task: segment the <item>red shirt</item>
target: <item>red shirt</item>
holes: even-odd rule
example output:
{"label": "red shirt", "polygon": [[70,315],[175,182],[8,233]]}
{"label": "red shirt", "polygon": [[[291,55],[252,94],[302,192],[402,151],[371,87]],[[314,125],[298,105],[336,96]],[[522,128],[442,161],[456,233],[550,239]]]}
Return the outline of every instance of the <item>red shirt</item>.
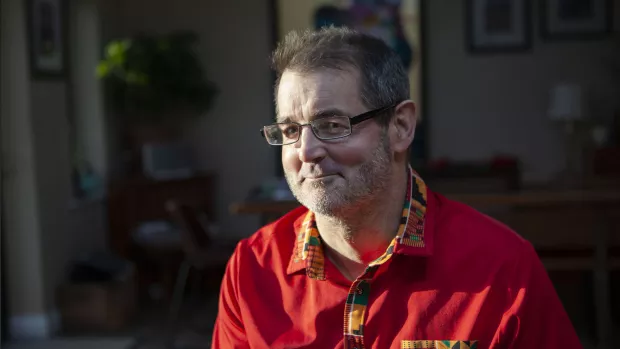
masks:
{"label": "red shirt", "polygon": [[427,189],[423,181],[412,170],[399,229],[385,254],[370,264],[365,273],[353,282],[347,280],[323,254],[322,241],[314,220],[314,214],[305,208],[298,208],[239,243],[228,265],[222,285],[218,315],[212,343],[213,348],[527,348],[581,348],[578,338],[535,251],[529,243],[505,226],[465,205],[450,200]]}

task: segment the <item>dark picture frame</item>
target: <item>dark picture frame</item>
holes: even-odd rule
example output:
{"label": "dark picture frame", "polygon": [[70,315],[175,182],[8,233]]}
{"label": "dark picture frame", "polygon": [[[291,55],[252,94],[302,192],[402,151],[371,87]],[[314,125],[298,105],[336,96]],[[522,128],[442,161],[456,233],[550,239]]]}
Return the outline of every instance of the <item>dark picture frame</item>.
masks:
{"label": "dark picture frame", "polygon": [[34,78],[61,78],[66,77],[67,73],[68,51],[68,4],[67,0],[28,0],[26,4],[31,74]]}
{"label": "dark picture frame", "polygon": [[540,18],[541,36],[547,40],[563,40],[596,39],[606,37],[612,33],[613,21],[613,4],[614,0],[540,0]]}
{"label": "dark picture frame", "polygon": [[531,0],[466,0],[465,22],[466,30],[466,43],[468,51],[474,53],[494,53],[528,51],[532,46],[531,19]]}

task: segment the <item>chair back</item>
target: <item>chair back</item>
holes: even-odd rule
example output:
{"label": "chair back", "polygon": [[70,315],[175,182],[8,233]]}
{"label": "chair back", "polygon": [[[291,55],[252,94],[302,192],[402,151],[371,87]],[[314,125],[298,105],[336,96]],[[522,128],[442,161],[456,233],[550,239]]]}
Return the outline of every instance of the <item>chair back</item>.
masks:
{"label": "chair back", "polygon": [[205,253],[213,243],[208,227],[199,219],[199,210],[187,204],[174,200],[169,200],[166,204],[166,209],[174,220],[178,225],[180,229],[181,243],[182,248],[187,258],[195,264],[199,262]]}

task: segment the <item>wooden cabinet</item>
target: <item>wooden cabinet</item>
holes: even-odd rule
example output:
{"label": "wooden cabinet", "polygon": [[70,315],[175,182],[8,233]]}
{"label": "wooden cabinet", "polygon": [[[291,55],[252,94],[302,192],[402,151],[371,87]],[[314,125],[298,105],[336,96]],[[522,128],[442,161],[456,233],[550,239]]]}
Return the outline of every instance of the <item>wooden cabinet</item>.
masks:
{"label": "wooden cabinet", "polygon": [[205,174],[185,179],[157,181],[142,177],[128,179],[111,184],[109,192],[108,208],[109,222],[109,246],[116,253],[122,257],[129,258],[132,245],[132,233],[142,222],[156,220],[169,219],[165,206],[166,201],[173,199],[190,204],[203,210],[210,217],[214,217],[214,175]]}

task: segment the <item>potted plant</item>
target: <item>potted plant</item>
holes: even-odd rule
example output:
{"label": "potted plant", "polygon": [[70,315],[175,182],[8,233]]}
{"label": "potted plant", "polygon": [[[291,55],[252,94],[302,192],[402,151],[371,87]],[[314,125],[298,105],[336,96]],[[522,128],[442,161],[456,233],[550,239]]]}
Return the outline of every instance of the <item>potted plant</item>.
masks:
{"label": "potted plant", "polygon": [[97,77],[102,81],[106,105],[113,115],[119,118],[119,126],[133,135],[133,141],[139,143],[149,142],[163,134],[171,135],[185,117],[202,115],[211,108],[218,91],[214,83],[206,78],[202,63],[194,50],[198,37],[196,33],[183,31],[164,35],[148,35],[142,34],[135,37],[110,41],[105,48],[105,55],[96,68]]}

